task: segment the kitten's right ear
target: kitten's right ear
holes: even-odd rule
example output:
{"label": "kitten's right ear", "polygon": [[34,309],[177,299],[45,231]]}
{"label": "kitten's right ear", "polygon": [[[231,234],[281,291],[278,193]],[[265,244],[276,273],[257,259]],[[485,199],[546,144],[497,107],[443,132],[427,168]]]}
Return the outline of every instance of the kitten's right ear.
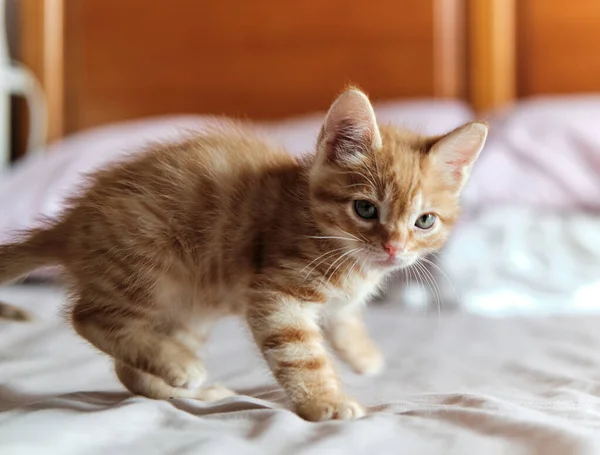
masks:
{"label": "kitten's right ear", "polygon": [[349,89],[340,95],[330,108],[319,135],[317,146],[318,153],[324,153],[326,161],[333,162],[357,162],[370,150],[374,148],[381,148],[382,142],[374,111],[368,97],[358,89]]}
{"label": "kitten's right ear", "polygon": [[478,157],[486,141],[488,130],[487,122],[471,122],[454,130],[442,137],[437,139],[429,151],[431,163],[446,183],[460,191],[468,179],[472,166]]}

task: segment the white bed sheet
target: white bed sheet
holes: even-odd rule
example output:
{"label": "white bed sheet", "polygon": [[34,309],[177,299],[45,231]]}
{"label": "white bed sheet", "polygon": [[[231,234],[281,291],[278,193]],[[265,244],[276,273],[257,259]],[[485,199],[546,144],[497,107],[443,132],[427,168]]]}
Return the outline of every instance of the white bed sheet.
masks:
{"label": "white bed sheet", "polygon": [[88,347],[58,316],[58,305],[65,299],[60,289],[29,285],[0,289],[0,297],[33,309],[41,316],[34,324],[0,322],[0,455],[33,454],[284,454],[512,454],[574,455],[600,454],[600,314],[581,317],[487,318],[457,314],[408,314],[398,302],[370,307],[369,323],[388,360],[388,369],[379,379],[361,378],[341,369],[347,388],[370,407],[370,415],[356,422],[307,423],[288,410],[282,396],[251,344],[245,330],[234,320],[225,320],[217,328],[208,346],[207,361],[212,378],[239,390],[243,395],[212,404],[186,400],[165,403],[132,396],[117,383],[107,358]]}

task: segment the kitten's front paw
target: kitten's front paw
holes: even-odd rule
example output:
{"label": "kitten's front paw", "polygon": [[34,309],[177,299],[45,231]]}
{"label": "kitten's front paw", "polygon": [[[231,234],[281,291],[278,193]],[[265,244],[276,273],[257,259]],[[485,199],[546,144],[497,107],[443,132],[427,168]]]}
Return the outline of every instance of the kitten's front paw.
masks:
{"label": "kitten's front paw", "polygon": [[196,398],[200,400],[209,402],[218,401],[236,395],[235,392],[218,383],[211,386],[203,387],[198,390],[196,394]]}
{"label": "kitten's front paw", "polygon": [[190,358],[176,363],[170,364],[167,368],[163,379],[170,385],[174,387],[190,389],[197,389],[204,383],[207,377],[206,371],[202,363],[199,359],[194,359]]}
{"label": "kitten's front paw", "polygon": [[297,411],[299,416],[309,421],[344,420],[353,420],[363,417],[366,413],[365,409],[357,402],[347,397],[341,397],[329,398],[325,397],[318,400],[312,401],[298,406]]}
{"label": "kitten's front paw", "polygon": [[356,373],[367,376],[375,376],[382,372],[385,366],[385,359],[378,349],[374,348],[356,355],[348,360],[350,365]]}

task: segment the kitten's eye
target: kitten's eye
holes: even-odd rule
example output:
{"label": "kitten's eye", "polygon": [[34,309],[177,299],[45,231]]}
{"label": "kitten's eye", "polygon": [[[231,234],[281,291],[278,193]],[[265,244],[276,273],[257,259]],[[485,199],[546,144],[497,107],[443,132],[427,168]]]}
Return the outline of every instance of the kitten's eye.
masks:
{"label": "kitten's eye", "polygon": [[419,228],[419,229],[426,230],[432,227],[436,220],[436,216],[430,213],[429,213],[421,215],[417,220],[416,219],[415,226]]}
{"label": "kitten's eye", "polygon": [[368,201],[364,200],[356,200],[354,203],[354,209],[358,216],[364,219],[376,219],[378,215],[377,208],[374,204]]}

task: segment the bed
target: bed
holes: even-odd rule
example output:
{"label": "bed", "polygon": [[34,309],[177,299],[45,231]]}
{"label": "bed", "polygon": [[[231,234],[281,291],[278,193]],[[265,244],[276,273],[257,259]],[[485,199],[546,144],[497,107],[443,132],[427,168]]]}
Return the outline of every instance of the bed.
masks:
{"label": "bed", "polygon": [[369,406],[370,416],[355,422],[307,423],[288,410],[282,395],[250,343],[250,336],[234,321],[222,321],[209,343],[206,359],[212,380],[223,381],[243,395],[210,404],[188,400],[160,402],[133,396],[122,389],[111,370],[109,360],[87,346],[55,315],[64,297],[59,289],[37,287],[30,289],[3,289],[0,296],[36,310],[41,319],[33,325],[3,325],[0,385],[0,449],[3,454],[197,454],[301,454],[396,453],[419,454],[500,454],[591,455],[600,452],[599,349],[598,316],[561,316],[493,318],[462,314],[428,317],[422,313],[408,314],[394,302],[372,308],[368,321],[388,359],[388,370],[378,379],[366,379],[343,370],[343,379],[349,389]]}
{"label": "bed", "polygon": [[[59,315],[66,296],[50,271],[39,272],[26,283],[0,288],[0,299],[21,305],[39,316],[30,324],[0,322],[0,454],[244,453],[573,454],[600,454],[600,336],[597,327],[600,322],[600,135],[596,124],[600,116],[600,62],[591,43],[599,39],[600,8],[590,1],[506,0],[395,2],[383,0],[347,5],[340,2],[291,4],[264,0],[253,5],[179,0],[143,10],[143,0],[27,1],[21,4],[21,59],[36,72],[48,95],[49,145],[0,176],[0,241],[8,239],[12,230],[33,224],[38,216],[55,214],[82,174],[134,150],[149,140],[172,138],[188,128],[201,128],[210,115],[242,116],[295,155],[310,152],[324,110],[345,81],[358,83],[372,95],[379,119],[437,133],[477,117],[489,120],[492,134],[464,195],[465,212],[448,246],[436,261],[441,297],[399,277],[369,309],[368,324],[387,357],[388,369],[379,378],[361,378],[339,365],[347,388],[370,408],[368,417],[355,422],[307,423],[293,414],[238,320],[223,320],[208,343],[207,362],[211,378],[239,391],[240,395],[211,404],[185,400],[158,402],[130,395],[117,381],[108,360],[76,337]],[[17,109],[17,149],[27,130],[27,118]]]}

